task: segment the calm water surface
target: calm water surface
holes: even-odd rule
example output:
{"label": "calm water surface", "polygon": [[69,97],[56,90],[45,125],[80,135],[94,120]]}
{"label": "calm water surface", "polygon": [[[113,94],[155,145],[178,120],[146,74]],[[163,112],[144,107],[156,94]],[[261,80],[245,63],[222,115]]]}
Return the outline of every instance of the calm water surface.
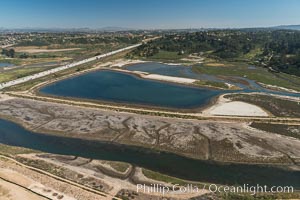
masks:
{"label": "calm water surface", "polygon": [[60,96],[90,99],[95,100],[110,101],[131,104],[138,104],[164,107],[183,108],[192,108],[199,107],[208,103],[211,98],[222,93],[222,91],[216,90],[204,89],[173,84],[138,78],[137,76],[113,71],[100,71],[92,72],[68,79],[62,80],[39,89],[41,93]]}
{"label": "calm water surface", "polygon": [[40,134],[29,131],[14,123],[0,119],[0,143],[34,149],[50,153],[79,156],[88,158],[115,161],[121,161],[130,163],[142,167],[170,175],[190,180],[226,184],[250,184],[254,185],[259,184],[288,186],[292,185],[296,188],[300,189],[300,172],[290,171],[272,167],[240,164],[221,164],[191,159],[170,153],[162,152],[155,152],[148,149],[110,143],[55,136]]}
{"label": "calm water surface", "polygon": [[[147,63],[140,63],[131,65],[124,67],[128,70],[133,71],[139,71],[151,73],[156,74],[171,76],[188,78],[218,82],[223,82],[223,83],[227,82],[243,89],[240,91],[229,91],[232,92],[262,92],[272,94],[284,95],[289,96],[296,97],[300,97],[300,93],[293,93],[278,91],[270,90],[263,87],[256,83],[254,80],[248,79],[244,77],[232,76],[233,78],[242,80],[248,82],[248,86],[241,83],[232,82],[213,75],[203,74],[194,73],[191,66],[175,65],[169,65],[161,63],[149,62]],[[255,71],[256,67],[249,64],[248,69]]]}
{"label": "calm water surface", "polygon": [[0,67],[11,67],[16,65],[10,63],[0,62]]}

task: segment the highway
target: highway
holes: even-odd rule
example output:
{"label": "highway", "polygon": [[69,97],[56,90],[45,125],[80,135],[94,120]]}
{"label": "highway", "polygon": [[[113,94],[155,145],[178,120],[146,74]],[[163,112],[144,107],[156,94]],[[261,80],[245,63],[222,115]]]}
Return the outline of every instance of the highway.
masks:
{"label": "highway", "polygon": [[69,64],[55,68],[41,72],[32,75],[26,76],[21,78],[6,82],[2,83],[0,83],[0,90],[5,88],[19,84],[36,79],[52,74],[56,73],[60,71],[75,67],[86,63],[104,58],[121,52],[135,48],[141,45],[143,43],[141,43],[134,45],[130,46],[120,49],[107,53],[89,58],[79,61]]}

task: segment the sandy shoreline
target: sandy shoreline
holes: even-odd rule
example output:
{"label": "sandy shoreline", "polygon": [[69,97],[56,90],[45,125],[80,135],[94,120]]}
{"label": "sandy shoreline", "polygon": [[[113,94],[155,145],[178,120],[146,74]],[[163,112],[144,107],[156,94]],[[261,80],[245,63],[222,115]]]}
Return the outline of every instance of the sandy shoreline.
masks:
{"label": "sandy shoreline", "polygon": [[215,104],[208,108],[203,111],[203,114],[208,115],[212,115],[231,116],[249,116],[253,117],[256,116],[263,117],[267,117],[270,115],[261,108],[255,105],[239,101],[232,101],[228,99],[224,98],[224,95],[221,95]]}
{"label": "sandy shoreline", "polygon": [[196,81],[197,81],[196,79],[186,78],[170,76],[155,74],[151,74],[147,72],[137,71],[131,71],[124,69],[112,69],[110,70],[121,72],[128,73],[132,74],[137,75],[142,78],[147,79],[163,81],[176,83],[187,84],[192,84]]}
{"label": "sandy shoreline", "polygon": [[265,84],[260,82],[258,82],[258,84],[265,88],[277,91],[281,91],[293,93],[300,94],[300,92],[292,89],[290,89],[283,87],[272,85]]}

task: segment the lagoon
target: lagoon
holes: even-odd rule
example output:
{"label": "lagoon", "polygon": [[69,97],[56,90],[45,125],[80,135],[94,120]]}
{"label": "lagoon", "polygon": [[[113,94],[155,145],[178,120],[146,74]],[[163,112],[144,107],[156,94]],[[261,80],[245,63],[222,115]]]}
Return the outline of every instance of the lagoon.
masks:
{"label": "lagoon", "polygon": [[141,105],[162,107],[177,108],[196,108],[205,105],[214,97],[222,93],[224,91],[193,87],[169,83],[143,79],[131,74],[107,70],[101,70],[99,71],[91,72],[56,82],[46,86],[38,90],[43,94],[64,97],[80,98],[92,100],[96,100],[108,102],[131,104],[134,105],[136,104]]}

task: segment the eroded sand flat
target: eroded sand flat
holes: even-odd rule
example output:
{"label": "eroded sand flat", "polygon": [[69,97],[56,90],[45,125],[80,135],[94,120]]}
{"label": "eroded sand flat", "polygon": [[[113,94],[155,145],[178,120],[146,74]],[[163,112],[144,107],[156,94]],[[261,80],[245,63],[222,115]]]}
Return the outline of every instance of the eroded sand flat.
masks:
{"label": "eroded sand flat", "polygon": [[46,198],[44,198],[25,189],[19,186],[3,180],[1,178],[0,181],[0,199],[3,200],[42,200],[46,200]]}
{"label": "eroded sand flat", "polygon": [[163,75],[154,74],[150,74],[148,75],[144,75],[141,77],[145,78],[157,80],[167,81],[179,83],[190,83],[190,84],[198,80],[187,78],[175,77]]}
{"label": "eroded sand flat", "polygon": [[112,141],[125,144],[133,144],[145,147],[150,147],[154,144],[160,149],[178,153],[190,157],[201,159],[211,159],[225,161],[263,162],[271,163],[278,162],[282,163],[285,162],[290,163],[290,158],[298,159],[300,154],[300,145],[299,141],[289,137],[272,133],[264,132],[254,129],[249,129],[246,123],[238,122],[214,122],[203,120],[190,120],[163,118],[127,113],[119,113],[112,111],[106,111],[98,109],[84,108],[47,102],[16,98],[0,102],[0,112],[3,117],[13,117],[27,128],[41,133],[50,131],[61,133],[67,136],[96,139],[103,141]]}
{"label": "eroded sand flat", "polygon": [[206,112],[213,115],[218,115],[237,116],[256,116],[267,117],[268,115],[269,114],[259,107],[248,103],[237,101],[234,101],[230,102],[225,102],[212,107]]}
{"label": "eroded sand flat", "polygon": [[71,200],[86,200],[111,199],[111,196],[104,196],[94,192],[86,190],[78,186],[69,184],[67,179],[59,180],[51,175],[45,171],[42,173],[28,168],[23,165],[17,164],[8,160],[0,159],[0,199],[7,200],[41,200],[48,199]]}

